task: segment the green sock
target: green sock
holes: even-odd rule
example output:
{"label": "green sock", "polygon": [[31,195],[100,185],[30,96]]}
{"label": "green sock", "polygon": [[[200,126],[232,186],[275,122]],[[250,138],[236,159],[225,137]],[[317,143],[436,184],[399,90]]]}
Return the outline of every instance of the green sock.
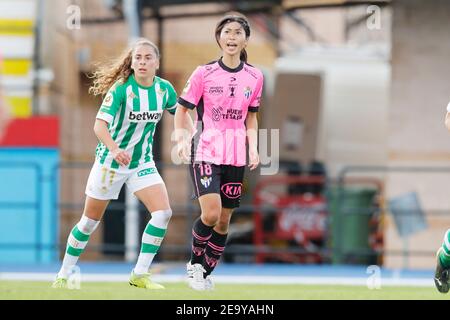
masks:
{"label": "green sock", "polygon": [[71,269],[75,266],[81,254],[84,250],[89,239],[90,235],[83,233],[79,230],[77,224],[72,230],[69,236],[67,245],[66,250],[61,268],[58,274],[58,277],[67,278],[69,274]]}
{"label": "green sock", "polygon": [[166,229],[156,227],[151,224],[152,220],[147,224],[147,225],[142,237],[142,242],[141,249],[136,266],[135,265],[134,271],[136,274],[140,274],[147,273],[150,266],[153,260],[159,249],[166,232]]}

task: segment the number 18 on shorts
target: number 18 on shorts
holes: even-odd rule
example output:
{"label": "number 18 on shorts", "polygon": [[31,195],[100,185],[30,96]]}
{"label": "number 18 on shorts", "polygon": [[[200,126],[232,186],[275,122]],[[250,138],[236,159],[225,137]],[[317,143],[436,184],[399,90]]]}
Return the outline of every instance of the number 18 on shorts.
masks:
{"label": "number 18 on shorts", "polygon": [[213,193],[220,194],[222,202],[222,207],[227,208],[234,208],[239,207],[242,193],[242,184],[245,170],[245,166],[218,165],[204,162],[200,163],[193,163],[190,167],[190,173],[194,188],[194,193],[197,198],[203,195]]}

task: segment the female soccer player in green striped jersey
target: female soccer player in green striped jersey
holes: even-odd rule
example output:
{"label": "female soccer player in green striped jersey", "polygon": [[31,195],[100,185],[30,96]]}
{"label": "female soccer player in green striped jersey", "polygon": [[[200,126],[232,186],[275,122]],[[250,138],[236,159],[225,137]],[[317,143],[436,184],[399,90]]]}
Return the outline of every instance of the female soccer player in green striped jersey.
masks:
{"label": "female soccer player in green striped jersey", "polygon": [[131,192],[143,203],[151,214],[151,218],[142,236],[142,245],[136,266],[131,272],[129,284],[137,287],[151,289],[164,289],[162,285],[152,282],[148,270],[162,242],[172,214],[165,185],[155,166],[152,155],[153,135],[164,110],[174,114],[176,106],[176,93],[170,82],[154,75],[159,66],[159,49],[147,39],[139,39],[130,49],[111,66],[100,67],[94,74],[94,83],[90,90],[93,95],[106,94],[95,120],[94,131],[99,140],[96,152],[96,158],[87,181],[85,207],[80,220],[74,227],[70,233],[62,266],[52,286],[56,288],[64,288],[68,286],[68,276],[85,248],[89,238],[98,225],[110,200],[117,199],[122,186],[126,183]]}

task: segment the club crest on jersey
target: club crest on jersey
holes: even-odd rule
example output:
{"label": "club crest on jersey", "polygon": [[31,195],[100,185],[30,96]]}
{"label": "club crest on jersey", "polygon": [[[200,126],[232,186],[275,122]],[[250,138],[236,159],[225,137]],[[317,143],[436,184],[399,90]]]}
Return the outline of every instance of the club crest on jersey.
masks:
{"label": "club crest on jersey", "polygon": [[247,86],[247,87],[244,88],[244,95],[248,100],[252,94],[252,92],[251,88]]}
{"label": "club crest on jersey", "polygon": [[152,111],[130,111],[128,116],[128,120],[131,122],[157,122],[161,119],[162,115],[162,112]]}
{"label": "club crest on jersey", "polygon": [[167,90],[165,89],[161,89],[160,87],[157,91],[158,95],[163,96],[165,95]]}
{"label": "club crest on jersey", "polygon": [[212,177],[208,177],[204,176],[206,177],[202,177],[200,180],[202,184],[205,188],[208,188],[210,186],[212,179]]}

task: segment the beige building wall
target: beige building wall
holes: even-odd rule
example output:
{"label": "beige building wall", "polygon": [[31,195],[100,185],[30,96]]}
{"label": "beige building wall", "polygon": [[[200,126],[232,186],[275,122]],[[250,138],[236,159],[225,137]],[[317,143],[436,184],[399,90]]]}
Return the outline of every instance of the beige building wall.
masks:
{"label": "beige building wall", "polygon": [[[284,53],[294,52],[300,49],[304,46],[310,46],[314,44],[318,46],[331,46],[350,45],[357,46],[376,43],[385,45],[391,43],[391,25],[392,11],[390,7],[376,7],[371,8],[367,5],[360,5],[342,8],[302,9],[293,12],[294,17],[301,20],[307,27],[298,25],[293,19],[286,17],[281,18],[280,22],[280,26],[282,38],[280,45]],[[361,19],[370,12],[374,12],[373,17],[366,19]],[[313,32],[308,32],[308,28]]]}
{"label": "beige building wall", "polygon": [[[450,99],[450,82],[448,78],[450,67],[448,60],[450,53],[450,3],[445,1],[395,0],[392,6],[381,10],[381,29],[368,30],[365,22],[346,32],[344,24],[361,16],[368,6],[360,6],[346,9],[300,10],[295,14],[313,28],[317,37],[316,43],[301,29],[288,19],[283,19],[283,26],[298,30],[300,35],[294,37],[285,28],[281,29],[287,40],[282,42],[282,48],[287,52],[295,52],[313,44],[324,47],[344,45],[387,44],[391,49],[391,71],[390,96],[386,102],[386,116],[379,127],[379,137],[386,137],[386,143],[382,150],[368,150],[367,157],[361,164],[383,164],[393,167],[425,167],[437,170],[442,167],[450,167],[450,137],[444,125],[445,108]],[[392,214],[386,211],[384,222],[385,251],[384,266],[392,268],[403,267],[429,269],[434,267],[436,250],[441,245],[444,233],[450,226],[450,198],[446,187],[450,177],[450,173],[442,170],[431,173],[420,172],[413,170],[407,173],[375,174],[367,174],[367,176],[378,176],[385,184],[385,200],[388,201],[412,192],[416,192],[425,214],[426,228],[405,240],[400,238]],[[327,131],[340,134],[352,128],[348,126],[338,129],[346,122],[338,117],[334,117]],[[341,158],[341,163],[331,163],[330,167],[335,174],[343,163],[351,164],[359,161],[349,152],[347,159]],[[381,163],[376,163],[376,158],[370,156],[375,153],[386,155]],[[330,143],[337,134],[322,140],[322,143]],[[346,146],[336,147],[335,151],[344,154]],[[346,141],[350,144],[356,142],[364,135],[358,135],[358,139]],[[356,128],[364,123],[355,119]],[[375,94],[373,103],[382,96]],[[375,117],[380,120],[381,115],[377,113]],[[372,121],[366,126],[371,128]]]}
{"label": "beige building wall", "polygon": [[[445,109],[450,99],[450,65],[449,61],[450,51],[450,2],[435,0],[430,1],[410,0],[393,1],[392,54],[392,85],[391,106],[389,116],[389,166],[420,166],[432,168],[450,167],[450,135],[444,125]],[[435,263],[434,253],[441,244],[445,232],[450,226],[450,199],[448,188],[450,172],[439,171],[435,173],[422,173],[414,172],[402,174],[390,174],[387,183],[387,197],[393,197],[412,191],[417,192],[426,215],[428,228],[409,238],[407,244],[410,250],[421,251],[422,255],[409,257],[409,267],[418,268],[433,268]],[[403,250],[403,243],[397,233],[392,219],[389,215],[386,226],[386,249],[392,251]],[[403,265],[405,260],[399,255],[388,255],[384,258],[387,267],[398,267]]]}

